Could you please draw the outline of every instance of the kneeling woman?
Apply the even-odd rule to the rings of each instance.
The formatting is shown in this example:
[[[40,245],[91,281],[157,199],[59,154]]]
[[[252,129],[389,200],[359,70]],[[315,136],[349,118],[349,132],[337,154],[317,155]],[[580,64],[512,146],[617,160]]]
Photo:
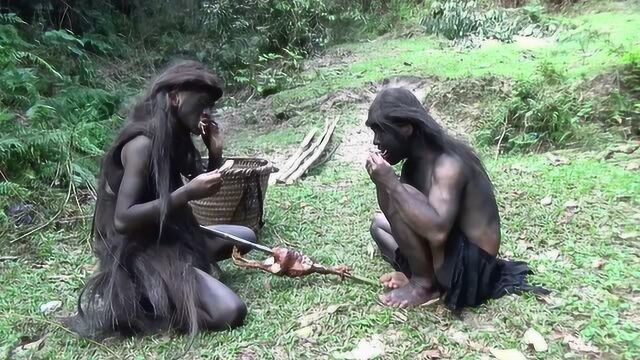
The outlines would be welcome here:
[[[103,160],[93,226],[94,249],[99,261],[99,272],[88,281],[79,298],[77,315],[69,319],[69,326],[83,336],[100,337],[116,332],[126,335],[171,328],[193,334],[202,329],[223,330],[241,325],[247,313],[245,304],[234,292],[209,274],[212,263],[231,256],[231,245],[202,233],[187,202],[212,195],[220,189],[223,180],[216,170],[222,163],[222,142],[218,128],[209,111],[222,94],[221,81],[200,63],[188,61],[173,65],[156,78],[147,93],[133,109],[126,124]],[[201,171],[201,159],[191,138],[192,133],[200,135],[209,151],[208,172]],[[220,229],[255,242],[255,235],[250,229],[238,226],[226,225]],[[192,179],[184,186],[182,176]]]

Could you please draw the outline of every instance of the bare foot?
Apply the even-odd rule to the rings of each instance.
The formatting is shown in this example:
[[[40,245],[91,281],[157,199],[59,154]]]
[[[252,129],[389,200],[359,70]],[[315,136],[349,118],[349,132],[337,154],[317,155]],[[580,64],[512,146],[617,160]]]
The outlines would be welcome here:
[[[385,294],[381,294],[379,298],[382,303],[389,306],[396,307],[405,308],[418,306],[426,303],[433,299],[437,299],[440,295],[438,291],[434,288],[431,289],[420,286],[408,281],[406,285],[400,287]]]
[[[381,276],[379,280],[386,288],[392,289],[396,289],[404,286],[408,284],[409,280],[405,274],[401,272],[391,272]]]

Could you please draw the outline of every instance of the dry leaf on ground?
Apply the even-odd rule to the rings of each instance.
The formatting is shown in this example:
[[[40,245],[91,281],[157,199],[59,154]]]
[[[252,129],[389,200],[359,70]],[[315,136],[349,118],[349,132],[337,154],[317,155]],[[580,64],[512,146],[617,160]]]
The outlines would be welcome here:
[[[635,171],[640,169],[640,162],[630,162],[625,166],[625,170],[631,171]]]
[[[592,268],[597,269],[602,269],[603,267],[607,262],[606,260],[599,258],[593,260],[591,266],[592,264]]]
[[[456,330],[448,330],[447,333],[448,338],[455,342],[456,343],[462,345],[467,345],[468,335],[460,331]]]
[[[628,240],[636,238],[640,236],[640,233],[634,232],[628,232],[626,233],[622,233],[618,235],[619,238],[623,240]]]
[[[294,333],[297,337],[304,338],[309,338],[313,336],[314,332],[314,326],[310,325],[311,326],[306,326],[296,330]]]
[[[375,249],[373,245],[369,244],[367,244],[367,254],[370,259],[373,259],[375,255]]]
[[[254,350],[250,349],[245,349],[237,356],[236,360],[255,360],[259,359],[259,357],[255,352]]]
[[[354,360],[367,360],[376,358],[385,354],[385,347],[380,335],[374,335],[370,340],[365,339],[361,339],[357,345],[352,351],[341,353],[339,352],[333,353],[333,357],[337,359]]]
[[[542,199],[541,198],[540,204],[544,206],[552,205],[553,199],[551,196],[547,196]]]
[[[475,351],[482,352],[487,352],[488,350],[488,348],[483,344],[478,342],[472,341],[474,340],[469,340],[468,343],[469,348],[470,348]]]
[[[566,158],[556,155],[552,153],[546,153],[546,158],[550,161],[551,165],[556,166],[570,164],[570,161]]]
[[[599,354],[600,350],[590,342],[585,342],[579,337],[575,336],[568,334],[570,335],[565,335],[564,340],[563,338],[563,343],[567,344],[571,350],[579,352],[583,352],[590,353]]]
[[[9,358],[15,357],[16,358],[20,358],[24,356],[30,358],[34,356],[33,352],[40,351],[45,344],[45,341],[49,334],[43,336],[36,340],[32,337],[26,336],[21,337],[19,345],[11,351]]]
[[[442,356],[441,352],[437,349],[428,349],[430,350],[425,350],[421,352],[418,356],[418,359],[424,360],[433,359],[440,359]]]
[[[499,349],[492,349],[494,348],[490,349],[491,354],[497,359],[500,360],[526,360],[526,357],[519,351],[515,349],[507,349],[503,350]]]
[[[568,210],[577,210],[578,206],[579,206],[577,202],[573,200],[568,200],[570,201],[565,202],[564,207]]]
[[[408,317],[404,314],[401,312],[394,312],[392,316],[394,319],[402,323],[406,322],[408,319]]]
[[[554,261],[557,260],[560,255],[560,251],[557,249],[552,249],[548,251],[547,251],[544,253],[537,256],[537,258],[541,259],[545,259],[550,261]]]
[[[563,343],[567,344],[571,350],[581,352],[585,352],[599,354],[600,350],[595,346],[590,343],[585,343],[581,338],[574,336],[570,334],[566,334],[563,339]]]
[[[324,317],[332,314],[338,311],[345,304],[334,304],[329,306],[325,309],[321,309],[313,311],[302,316],[298,321],[301,327],[305,327],[310,325],[318,321]]]
[[[544,352],[548,350],[548,345],[543,336],[539,332],[532,328],[529,328],[524,334],[523,339],[527,345],[533,345],[534,349],[538,352]]]

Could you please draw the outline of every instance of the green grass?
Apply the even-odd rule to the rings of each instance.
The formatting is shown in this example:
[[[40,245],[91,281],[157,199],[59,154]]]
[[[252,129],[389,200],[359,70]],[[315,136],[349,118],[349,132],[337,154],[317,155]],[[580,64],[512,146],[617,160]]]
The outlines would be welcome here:
[[[572,352],[575,358],[588,358],[588,353],[571,350],[561,337],[571,334],[600,348],[603,358],[640,358],[640,260],[638,247],[640,182],[636,172],[623,169],[633,158],[625,155],[606,162],[594,151],[563,153],[572,163],[553,167],[544,155],[509,156],[486,162],[494,182],[502,217],[503,244],[500,252],[504,257],[528,261],[535,273],[529,280],[546,285],[553,292],[545,302],[529,294],[505,297],[464,312],[461,320],[440,306],[405,311],[382,307],[375,302],[380,289],[329,277],[311,276],[300,279],[278,278],[256,271],[238,269],[226,262],[224,282],[237,291],[250,308],[245,326],[232,331],[200,334],[186,359],[304,359],[331,358],[334,353],[352,350],[360,340],[381,334],[386,345],[386,359],[414,359],[422,350],[439,349],[451,358],[480,358],[488,347],[519,349],[530,358],[560,359]],[[88,224],[84,223],[56,224],[11,246],[8,238],[0,239],[1,256],[14,256],[18,259],[0,260],[0,355],[4,355],[16,346],[22,336],[48,336],[41,350],[20,356],[50,359],[100,358],[165,359],[180,355],[190,340],[179,335],[158,335],[145,338],[107,340],[102,346],[75,337],[56,327],[54,317],[39,314],[39,305],[52,300],[62,300],[66,311],[73,311],[77,295],[95,262],[87,244]],[[618,57],[608,52],[614,45],[637,46],[640,14],[616,12],[581,16],[572,20],[611,34],[612,46],[597,38],[591,47],[601,50],[587,57],[578,54],[579,42],[569,42],[525,52],[515,44],[502,44],[482,49],[457,52],[428,37],[391,40],[347,46],[358,60],[352,64],[323,71],[324,80],[318,77],[305,86],[278,95],[283,104],[296,104],[299,100],[345,88],[356,87],[397,73],[451,78],[492,74],[514,77],[531,75],[537,64],[545,60],[560,64],[574,79],[600,71],[618,62]],[[301,250],[322,263],[352,265],[358,274],[373,278],[390,269],[378,256],[368,257],[373,245],[368,233],[369,220],[377,208],[373,186],[361,167],[332,160],[295,185],[270,187],[267,194],[266,224],[261,241],[269,245],[284,244]],[[240,130],[227,139],[232,154],[253,155],[272,154],[296,144],[311,126],[321,126],[327,114],[300,113],[288,122],[275,128],[259,125]],[[523,343],[522,334],[532,326],[549,342],[549,353],[536,354]],[[343,115],[342,127],[337,130],[340,139],[361,115],[353,105],[332,111]],[[301,328],[300,322],[316,314],[323,314],[301,338],[295,331]],[[579,208],[568,224],[565,202],[575,201]],[[540,200],[548,195],[554,199],[551,205],[541,205]]]
[[[358,87],[372,81],[376,82],[390,76],[404,75],[425,76],[434,76],[445,79],[450,78],[476,77],[489,74],[515,78],[532,75],[540,64],[547,62],[566,70],[568,78],[578,80],[595,74],[621,62],[621,55],[614,51],[621,47],[628,48],[640,45],[635,34],[640,33],[640,11],[631,13],[607,12],[580,16],[569,20],[578,27],[564,35],[575,33],[572,37],[562,36],[555,42],[551,42],[548,46],[528,49],[517,43],[496,43],[476,49],[459,51],[448,47],[446,42],[429,36],[420,36],[408,39],[381,40],[342,47],[353,52],[356,61],[351,64],[318,71],[318,75],[308,84],[281,93],[276,96],[277,102],[286,103],[293,101],[298,101],[341,89]],[[600,33],[589,36],[590,31]]]
[[[636,175],[615,164],[592,160],[592,153],[563,166],[554,167],[542,156],[513,157],[487,162],[496,186],[503,223],[502,256],[529,261],[536,274],[530,279],[552,290],[553,305],[546,304],[529,295],[506,297],[465,313],[460,321],[441,307],[405,311],[384,308],[376,303],[377,289],[328,277],[312,276],[295,280],[272,277],[256,271],[240,270],[227,263],[225,280],[248,304],[250,312],[245,326],[234,331],[199,335],[189,357],[234,359],[238,354],[252,352],[260,359],[303,358],[315,358],[338,351],[348,351],[361,339],[380,334],[386,338],[388,358],[410,358],[437,343],[454,358],[479,356],[478,352],[468,346],[461,346],[446,337],[453,331],[460,331],[476,342],[496,348],[518,348],[535,357],[522,343],[521,336],[528,327],[535,327],[550,343],[549,353],[537,358],[561,358],[569,349],[559,340],[553,340],[553,333],[576,334],[614,357],[636,358],[640,356],[637,300],[639,296],[640,265],[637,246],[616,237],[616,233],[640,230],[630,219],[634,204],[619,199],[638,199],[640,184]],[[322,262],[351,264],[362,275],[374,277],[389,269],[379,257],[369,259],[367,252],[372,243],[368,234],[369,220],[376,208],[373,187],[364,171],[332,163],[297,185],[271,187],[268,192],[267,223],[262,242],[271,245],[281,244],[283,240]],[[83,340],[76,339],[46,323],[48,318],[37,313],[39,305],[53,299],[64,300],[66,310],[72,308],[77,292],[88,273],[86,267],[94,262],[84,245],[74,238],[61,240],[71,229],[32,237],[30,247],[38,251],[20,255],[20,260],[3,262],[0,280],[2,285],[0,336],[6,346],[15,344],[20,336],[53,332],[39,356],[65,358],[92,356],[108,357],[104,350]],[[155,336],[146,338],[111,342],[108,347],[119,355],[134,354],[160,358],[181,352],[187,341],[184,337]],[[292,333],[300,327],[297,321],[313,312],[326,310],[330,305],[343,305],[335,312],[316,321],[310,343]],[[563,204],[571,199],[579,204],[579,210],[568,225],[558,224],[564,215]],[[540,199],[548,195],[553,197],[553,205],[540,206]],[[592,262],[601,259],[607,261],[601,269],[593,269]],[[547,257],[551,250],[559,250],[557,259]]]

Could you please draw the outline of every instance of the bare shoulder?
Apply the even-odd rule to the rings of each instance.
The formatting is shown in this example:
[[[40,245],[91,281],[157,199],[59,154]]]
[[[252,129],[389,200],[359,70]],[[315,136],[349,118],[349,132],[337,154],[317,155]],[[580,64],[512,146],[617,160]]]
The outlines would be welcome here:
[[[447,154],[443,154],[438,157],[435,163],[434,172],[434,176],[437,181],[460,181],[464,180],[464,165],[461,160],[461,159],[455,156]]]
[[[139,135],[126,143],[123,147],[121,153],[121,161],[124,167],[128,164],[134,164],[138,165],[147,163],[151,153],[152,144],[151,139],[143,135]]]

